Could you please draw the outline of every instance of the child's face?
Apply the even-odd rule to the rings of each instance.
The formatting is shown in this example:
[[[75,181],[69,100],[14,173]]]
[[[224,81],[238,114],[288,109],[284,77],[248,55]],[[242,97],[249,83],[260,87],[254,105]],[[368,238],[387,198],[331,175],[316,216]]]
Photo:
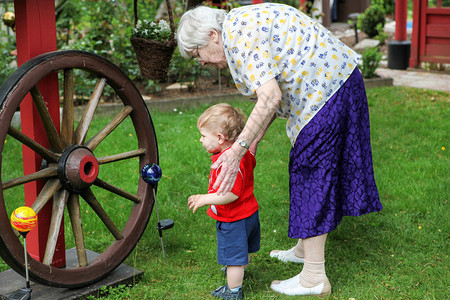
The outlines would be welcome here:
[[[201,136],[200,141],[206,150],[210,153],[217,153],[221,151],[222,149],[221,150],[220,136],[214,131],[208,128],[203,127],[199,128],[199,129]]]

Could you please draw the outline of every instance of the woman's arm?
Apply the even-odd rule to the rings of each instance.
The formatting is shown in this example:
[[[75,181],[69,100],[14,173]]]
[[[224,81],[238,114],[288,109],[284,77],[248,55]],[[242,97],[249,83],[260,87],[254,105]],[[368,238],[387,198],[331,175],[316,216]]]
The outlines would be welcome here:
[[[267,131],[270,126],[276,118],[276,114],[274,114],[271,119],[271,120],[267,126],[258,136],[253,142],[250,146],[249,151],[255,156],[256,156],[257,148],[259,143]]]
[[[282,94],[277,82],[274,78],[264,84],[256,90],[256,93],[258,100],[250,115],[244,128],[239,137],[239,139],[245,141],[248,145],[252,145],[254,141],[256,141],[258,137],[261,139],[274,117],[276,109],[280,102]],[[219,188],[217,193],[220,195],[230,191],[234,184],[239,167],[240,160],[248,150],[236,143],[234,143],[230,150],[221,155],[215,163],[211,166],[212,170],[221,167],[221,171],[214,184],[214,189]]]
[[[238,196],[231,192],[228,192],[223,195],[218,195],[217,193],[193,195],[188,198],[188,203],[189,209],[192,209],[194,214],[195,213],[197,209],[206,205],[222,205],[227,204],[233,202],[238,199]]]

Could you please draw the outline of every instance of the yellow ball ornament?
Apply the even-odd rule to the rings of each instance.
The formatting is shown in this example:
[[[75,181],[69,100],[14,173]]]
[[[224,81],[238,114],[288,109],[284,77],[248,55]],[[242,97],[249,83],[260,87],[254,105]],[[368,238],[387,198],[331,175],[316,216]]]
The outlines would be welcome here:
[[[4,24],[7,26],[12,27],[15,25],[15,14],[11,12],[5,12],[3,15],[2,19]]]
[[[11,218],[11,223],[12,227],[20,232],[28,232],[34,228],[36,226],[37,222],[37,216],[35,212],[32,208],[25,206],[23,206],[18,208],[12,213]]]

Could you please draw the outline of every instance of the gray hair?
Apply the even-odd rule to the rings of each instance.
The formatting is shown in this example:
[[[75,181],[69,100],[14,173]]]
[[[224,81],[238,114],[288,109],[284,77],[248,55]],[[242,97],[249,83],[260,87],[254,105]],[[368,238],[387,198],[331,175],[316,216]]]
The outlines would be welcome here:
[[[222,25],[225,17],[226,11],[221,9],[215,9],[204,6],[199,6],[190,10],[183,14],[179,23],[176,36],[178,48],[181,55],[185,58],[190,58],[190,52],[196,48],[205,46],[208,42],[210,32],[214,29],[220,34],[222,31]]]

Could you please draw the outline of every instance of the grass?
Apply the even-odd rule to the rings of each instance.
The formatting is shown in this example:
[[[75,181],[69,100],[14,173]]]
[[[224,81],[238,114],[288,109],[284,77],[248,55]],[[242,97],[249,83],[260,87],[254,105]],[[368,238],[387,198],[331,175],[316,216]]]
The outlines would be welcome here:
[[[333,290],[330,299],[443,299],[448,298],[448,252],[449,217],[448,208],[449,186],[449,149],[450,131],[449,94],[435,91],[396,87],[368,89],[375,174],[384,211],[357,217],[344,217],[339,227],[329,234],[326,249],[326,268]],[[196,108],[167,113],[151,111],[157,135],[163,176],[158,188],[158,205],[160,217],[175,219],[175,228],[164,232],[166,259],[162,257],[160,241],[156,229],[156,213],[152,214],[146,231],[134,251],[124,263],[144,271],[143,279],[132,288],[122,286],[101,292],[110,292],[106,299],[207,299],[213,289],[226,282],[216,261],[215,223],[202,208],[195,215],[187,209],[187,199],[191,194],[207,192],[210,158],[199,142],[196,121],[207,105]],[[273,249],[288,249],[296,243],[287,237],[289,200],[288,189],[288,164],[290,145],[285,133],[285,122],[277,119],[271,127],[258,149],[255,177],[255,193],[260,205],[260,214],[262,229],[261,250],[253,256],[244,285],[246,299],[291,299],[270,290],[270,281],[277,279],[287,279],[301,271],[301,265],[287,264],[270,259],[269,252]],[[116,146],[117,152],[126,151],[133,142],[131,123],[119,125],[116,137],[105,140],[105,150]],[[88,230],[93,235],[87,240],[88,248],[94,250],[108,243],[108,235],[103,233],[103,225],[94,223],[89,220]],[[134,166],[125,164],[122,168],[108,171],[112,177],[128,178],[137,176]],[[252,107],[250,101],[235,100],[230,103],[243,109],[248,115]],[[8,172],[17,172],[13,161],[8,169],[3,165],[2,175]],[[127,220],[127,212],[122,212],[117,217]],[[0,261],[0,271],[9,267]],[[119,211],[112,203],[111,211]],[[96,122],[106,122],[101,117]]]

